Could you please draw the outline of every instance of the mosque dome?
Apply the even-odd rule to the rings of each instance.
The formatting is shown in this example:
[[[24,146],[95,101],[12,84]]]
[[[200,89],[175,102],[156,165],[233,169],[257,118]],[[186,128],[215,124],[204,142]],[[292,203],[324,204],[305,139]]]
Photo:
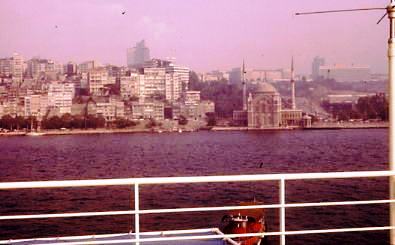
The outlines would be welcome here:
[[[256,91],[258,93],[278,93],[276,89],[275,90],[274,86],[269,83],[265,82],[262,82],[258,84],[258,87]]]

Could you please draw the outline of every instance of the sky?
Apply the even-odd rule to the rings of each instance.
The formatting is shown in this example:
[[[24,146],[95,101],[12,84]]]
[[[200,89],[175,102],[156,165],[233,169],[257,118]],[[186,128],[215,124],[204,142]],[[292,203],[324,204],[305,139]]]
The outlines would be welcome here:
[[[0,0],[0,57],[11,56],[14,51],[29,59],[34,56],[52,59],[59,62],[96,60],[103,64],[126,65],[126,50],[144,38],[153,58],[175,57],[178,64],[187,66],[198,72],[205,72],[213,70],[228,70],[234,67],[240,67],[244,58],[247,69],[258,68],[289,68],[292,55],[294,56],[296,72],[310,74],[312,59],[316,56],[324,57],[327,64],[364,65],[370,66],[373,72],[385,73],[387,68],[386,50],[388,34],[388,19],[384,20],[380,25],[375,25],[379,18],[384,14],[384,10],[321,15],[295,16],[294,12],[371,7],[385,7],[389,0],[260,0],[91,0]]]

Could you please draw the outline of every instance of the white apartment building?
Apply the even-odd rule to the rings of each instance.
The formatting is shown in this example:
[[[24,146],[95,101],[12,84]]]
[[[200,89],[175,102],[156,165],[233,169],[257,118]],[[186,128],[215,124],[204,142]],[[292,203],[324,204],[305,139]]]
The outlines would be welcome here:
[[[23,79],[24,65],[23,57],[20,55],[16,53],[13,54],[12,65],[12,79],[14,83],[21,83]]]
[[[166,72],[169,73],[173,73],[178,75],[179,79],[181,89],[183,87],[187,90],[189,83],[189,79],[190,69],[186,67],[175,65],[171,63],[166,67]]]
[[[140,84],[140,78],[144,76],[136,73],[133,73],[129,76],[122,76],[120,79],[120,94],[123,99],[127,100],[132,97],[134,96],[136,97],[140,97],[140,90],[139,92]]]
[[[74,97],[75,92],[74,85],[73,83],[52,83],[49,85],[48,92],[48,106],[51,107],[59,109],[59,112],[61,115],[67,113],[71,113],[72,100]]]
[[[48,108],[48,95],[41,94],[38,94],[34,95],[30,95],[25,97],[25,117],[34,116],[32,117],[40,118],[44,117],[46,115]]]
[[[111,97],[107,99],[109,100],[104,101],[96,102],[96,114],[104,117],[106,121],[113,121],[117,118],[124,118],[125,116],[125,109],[124,102],[116,98]]]
[[[163,120],[164,118],[164,103],[155,101],[153,102],[136,102],[132,103],[132,118],[135,119],[149,119],[151,118],[157,120]]]
[[[141,97],[150,98],[154,97],[156,95],[163,95],[165,98],[166,82],[166,78],[167,80],[169,76],[170,75],[166,74],[166,69],[164,68],[144,68],[144,76],[143,85],[144,87],[142,91],[144,93],[140,94]]]
[[[185,105],[198,105],[200,102],[200,91],[186,91],[185,96]]]
[[[92,95],[102,95],[104,87],[108,82],[108,73],[105,69],[101,68],[97,68],[99,69],[94,69],[89,71],[88,75],[88,79],[89,93]]]
[[[181,75],[177,73],[171,73],[166,76],[165,92],[166,100],[170,102],[174,102],[178,100],[181,96],[182,90],[182,79],[183,79]]]

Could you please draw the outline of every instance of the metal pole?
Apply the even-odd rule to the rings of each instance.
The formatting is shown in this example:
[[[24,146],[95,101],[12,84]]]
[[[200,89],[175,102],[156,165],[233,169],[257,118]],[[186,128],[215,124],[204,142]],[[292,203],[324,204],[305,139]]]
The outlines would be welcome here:
[[[140,237],[139,220],[139,184],[137,183],[135,183],[134,187],[135,201],[134,199],[135,205],[135,235],[136,243],[134,244],[138,245],[140,244],[139,241]]]
[[[280,216],[279,214],[280,220],[280,232],[282,232],[282,234],[280,236],[280,243],[281,245],[285,245],[286,240],[285,238],[285,234],[284,234],[286,230],[285,227],[285,179],[282,178],[280,181],[280,206],[281,204],[280,212]]]
[[[395,135],[395,130],[393,125],[395,122],[395,101],[394,97],[395,93],[395,33],[395,0],[391,0],[391,4],[387,7],[387,11],[390,22],[390,33],[388,41],[388,63],[389,81],[388,85],[389,89],[389,104],[390,102],[389,111],[389,120],[390,124],[389,133],[389,170],[395,171],[395,151],[394,147]],[[390,175],[389,181],[390,199],[395,199],[395,177]],[[390,205],[390,226],[393,227],[395,226],[395,206],[392,202]],[[390,244],[395,245],[395,232],[392,228],[390,231]]]

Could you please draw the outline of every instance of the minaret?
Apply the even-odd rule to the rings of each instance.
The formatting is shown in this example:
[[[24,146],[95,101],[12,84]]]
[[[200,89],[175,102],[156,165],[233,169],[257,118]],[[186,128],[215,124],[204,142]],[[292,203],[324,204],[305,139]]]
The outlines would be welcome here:
[[[245,74],[246,73],[245,70],[245,64],[243,59],[242,73],[242,77],[243,93],[243,111],[247,111],[247,93],[246,89]]]
[[[295,92],[295,88],[294,73],[294,60],[292,55],[291,68],[291,82],[292,98],[292,109],[295,110],[296,110]]]

